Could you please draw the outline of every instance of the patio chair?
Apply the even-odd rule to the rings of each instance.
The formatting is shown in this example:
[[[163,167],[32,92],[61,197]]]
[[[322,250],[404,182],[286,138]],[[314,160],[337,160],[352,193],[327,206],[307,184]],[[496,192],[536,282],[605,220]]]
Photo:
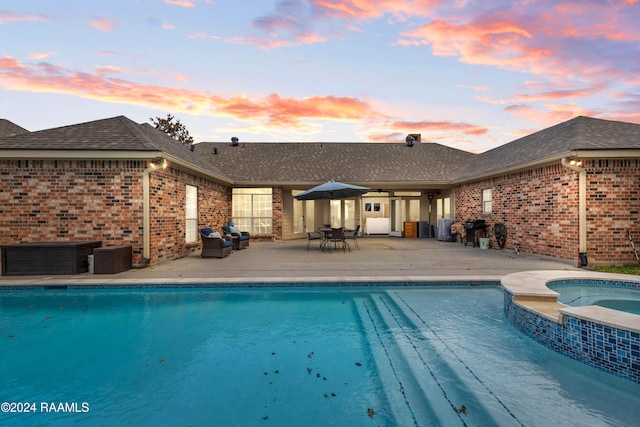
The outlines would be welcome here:
[[[353,240],[355,248],[359,250],[359,245],[357,240],[359,229],[360,231],[360,225],[356,225],[358,226],[353,230],[348,230],[344,232],[344,237],[345,241],[348,240]]]
[[[311,241],[318,240],[320,241],[320,247],[321,249],[323,244],[324,238],[324,234],[318,231],[313,231],[311,232],[307,231],[308,239],[306,249],[308,250],[310,246],[311,242]],[[306,231],[306,226],[305,229]]]
[[[324,246],[328,246],[329,252],[331,252],[331,248],[333,243],[334,248],[337,249],[337,244],[341,242],[342,246],[343,252],[345,252],[346,248],[350,248],[344,237],[344,232],[343,228],[332,228],[331,233],[328,239]]]
[[[215,233],[209,228],[204,228],[200,231],[200,235],[202,242],[202,246],[201,257],[212,257],[223,258],[229,255],[233,249],[233,242],[222,237],[219,233]]]
[[[250,240],[250,232],[241,232],[237,226],[236,228],[232,221],[229,221],[228,225],[223,226],[222,228],[225,233],[238,237],[233,240],[235,250],[243,249],[249,246]]]

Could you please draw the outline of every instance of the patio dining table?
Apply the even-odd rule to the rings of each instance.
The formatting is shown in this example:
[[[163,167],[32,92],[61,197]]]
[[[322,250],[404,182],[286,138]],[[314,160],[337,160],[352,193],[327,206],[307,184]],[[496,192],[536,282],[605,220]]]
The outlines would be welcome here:
[[[321,251],[323,251],[326,244],[329,243],[329,239],[331,238],[333,228],[331,227],[320,227],[322,228],[318,228],[318,231],[323,234],[323,238],[322,242],[320,246]],[[343,228],[343,238],[345,232],[351,232],[356,230],[348,228],[347,228]],[[349,247],[348,243],[344,243]]]

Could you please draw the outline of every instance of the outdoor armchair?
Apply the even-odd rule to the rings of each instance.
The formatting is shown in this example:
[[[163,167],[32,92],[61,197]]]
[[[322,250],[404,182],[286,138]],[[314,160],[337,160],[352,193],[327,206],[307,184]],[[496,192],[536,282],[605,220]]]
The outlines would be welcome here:
[[[228,225],[223,226],[222,228],[225,233],[237,237],[233,239],[234,247],[236,250],[243,249],[249,246],[250,238],[250,232],[244,232],[240,231],[238,227],[236,227],[232,221],[229,221]]]
[[[215,233],[209,228],[204,228],[200,231],[200,235],[202,242],[202,246],[201,257],[212,257],[223,258],[229,255],[233,249],[233,242],[224,238],[219,233]]]

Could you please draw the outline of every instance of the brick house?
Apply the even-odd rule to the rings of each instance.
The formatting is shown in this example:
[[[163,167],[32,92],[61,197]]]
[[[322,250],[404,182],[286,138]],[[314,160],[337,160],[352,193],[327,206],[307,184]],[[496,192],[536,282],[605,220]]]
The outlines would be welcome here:
[[[471,219],[484,219],[491,229],[496,222],[507,225],[507,247],[582,263],[615,263],[635,261],[626,232],[640,232],[638,220],[640,181],[640,125],[578,117],[478,155],[433,143],[422,143],[420,134],[410,135],[405,143],[242,143],[235,138],[229,143],[204,142],[186,147],[147,124],[137,124],[123,116],[40,131],[30,132],[5,120],[0,120],[0,244],[54,240],[102,240],[104,245],[132,244],[135,264],[153,263],[183,256],[200,248],[197,230],[203,227],[218,229],[231,219],[254,238],[287,239],[306,238],[306,231],[323,224],[353,227],[360,225],[364,233],[404,236],[406,222],[435,225],[445,217],[461,222]],[[360,198],[335,201],[296,201],[296,193],[331,179],[369,187],[371,191]]]
[[[35,132],[16,132],[12,126],[13,136],[0,138],[0,243],[5,244],[21,242],[91,240],[100,240],[106,245],[132,244],[134,264],[152,263],[181,256],[199,248],[197,229],[199,224],[222,225],[229,216],[231,182],[189,149],[147,124],[140,125],[124,117],[114,118]],[[197,190],[198,207],[197,218],[186,218],[186,194],[189,189]]]
[[[637,241],[640,231],[640,125],[585,117],[577,117],[478,155],[453,179],[456,219],[462,221],[470,218],[486,220],[487,224],[504,223],[508,230],[508,246],[518,245],[524,252],[575,261],[580,265],[636,262],[627,232],[631,232]]]

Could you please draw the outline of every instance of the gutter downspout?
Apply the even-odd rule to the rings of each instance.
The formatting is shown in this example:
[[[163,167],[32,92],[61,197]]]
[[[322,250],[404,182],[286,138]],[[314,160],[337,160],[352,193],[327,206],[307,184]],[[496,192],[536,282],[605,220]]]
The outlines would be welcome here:
[[[146,267],[150,259],[150,173],[167,167],[166,159],[161,159],[161,161],[156,160],[156,161],[150,163],[149,167],[143,171],[143,264],[139,267]]]
[[[581,163],[577,163],[571,164],[571,161],[567,158],[562,158],[561,162],[563,166],[575,171],[579,173],[579,246],[580,266],[585,266],[588,264],[587,259],[587,234],[586,211],[586,173],[585,168],[581,167]]]

